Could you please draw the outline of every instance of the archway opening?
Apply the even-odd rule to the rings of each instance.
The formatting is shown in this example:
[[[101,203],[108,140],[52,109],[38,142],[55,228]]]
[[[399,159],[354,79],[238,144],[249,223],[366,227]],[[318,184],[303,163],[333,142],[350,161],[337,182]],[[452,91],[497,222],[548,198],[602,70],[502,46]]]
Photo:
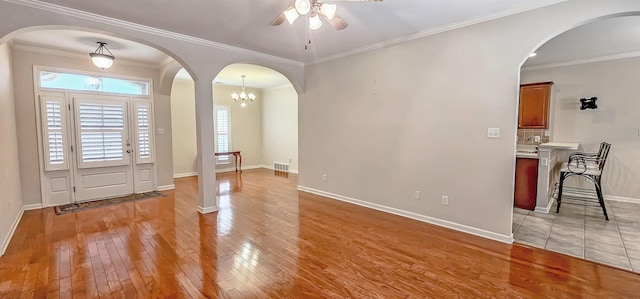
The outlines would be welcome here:
[[[632,225],[640,215],[640,188],[636,182],[640,174],[640,161],[637,156],[638,141],[637,111],[640,111],[640,103],[636,100],[635,79],[640,71],[640,39],[636,29],[640,24],[640,16],[618,16],[598,20],[576,27],[553,38],[535,50],[521,68],[519,123],[517,141],[514,207],[512,230],[516,242],[547,249],[633,271],[640,272],[640,254],[636,236],[640,233],[637,225]],[[611,150],[599,174],[604,203],[609,220],[605,219],[605,212],[598,198],[594,183],[577,174],[563,181],[562,205],[559,210],[557,201],[562,163],[568,161],[569,154],[576,151],[597,154],[602,141],[611,143]]]
[[[239,152],[242,157],[242,165],[236,165],[241,162],[232,155],[224,155],[216,156],[216,172],[229,172],[238,169],[247,170],[261,168],[273,169],[278,166],[290,173],[297,173],[298,165],[298,94],[289,80],[282,74],[272,69],[252,64],[235,63],[228,66],[221,70],[212,83],[214,111],[214,125],[215,149],[217,153]],[[173,145],[173,166],[175,178],[197,175],[195,131],[195,108],[194,81],[185,71],[178,71],[171,90]],[[242,91],[243,79],[244,74],[245,92],[255,94],[255,100],[243,106],[231,97],[235,93],[239,95]]]
[[[179,64],[176,58],[163,49],[104,32],[83,28],[52,26],[43,26],[21,29],[2,39],[9,41],[12,65],[12,75],[16,122],[17,147],[20,153],[19,164],[22,197],[24,205],[36,208],[97,199],[168,188],[173,185],[170,170],[170,135],[162,133],[170,128],[168,98],[162,91],[162,80],[168,64]],[[88,172],[89,142],[82,137],[106,128],[86,130],[80,125],[83,108],[93,101],[92,107],[104,106],[105,101],[99,102],[97,98],[107,98],[121,108],[123,125],[120,138],[113,155],[105,158],[100,167],[106,169],[116,166],[108,159],[124,159],[128,163],[117,166],[127,167],[127,178],[134,180],[127,187],[113,194],[97,193],[79,197],[80,182],[84,182],[82,174]],[[92,62],[88,54],[96,50],[97,42],[106,42],[116,59],[112,67],[105,70],[99,69]],[[60,117],[66,121],[58,133],[54,127],[47,128],[43,116],[49,111],[43,111],[45,98],[63,108]],[[65,167],[50,167],[51,149],[58,145],[62,152],[58,157]],[[58,82],[53,85],[42,84],[46,80],[60,79],[68,75],[74,78],[86,78],[71,86],[69,82]],[[116,82],[121,86],[106,88],[107,81]],[[126,85],[141,92],[133,93],[122,86]]]

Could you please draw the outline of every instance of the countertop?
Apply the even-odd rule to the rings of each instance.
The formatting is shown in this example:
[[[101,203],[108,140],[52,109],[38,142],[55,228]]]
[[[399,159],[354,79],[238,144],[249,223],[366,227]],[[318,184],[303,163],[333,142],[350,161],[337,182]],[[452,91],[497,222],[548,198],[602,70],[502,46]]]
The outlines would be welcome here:
[[[523,158],[538,159],[539,157],[538,153],[520,152],[516,152],[516,158]]]
[[[547,142],[549,143],[544,143],[539,145],[539,149],[542,150],[552,150],[557,149],[572,150],[576,150],[580,147],[580,143],[576,142]]]
[[[535,145],[529,145],[519,144],[517,145],[516,146],[516,153],[515,151],[516,158],[523,158],[538,159],[539,157],[538,151]]]

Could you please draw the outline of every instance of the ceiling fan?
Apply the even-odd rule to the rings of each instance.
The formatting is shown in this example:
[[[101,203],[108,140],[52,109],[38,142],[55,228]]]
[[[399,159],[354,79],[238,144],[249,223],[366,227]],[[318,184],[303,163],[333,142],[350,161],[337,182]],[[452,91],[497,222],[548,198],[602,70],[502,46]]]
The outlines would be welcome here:
[[[323,24],[320,16],[327,20],[330,25],[337,30],[345,29],[348,25],[337,13],[337,5],[332,3],[328,3],[317,0],[295,0],[295,2],[286,9],[269,24],[273,26],[277,26],[281,24],[286,20],[291,24],[301,16],[309,15],[309,29],[315,30],[320,28]],[[331,2],[381,2],[384,0],[328,0]]]

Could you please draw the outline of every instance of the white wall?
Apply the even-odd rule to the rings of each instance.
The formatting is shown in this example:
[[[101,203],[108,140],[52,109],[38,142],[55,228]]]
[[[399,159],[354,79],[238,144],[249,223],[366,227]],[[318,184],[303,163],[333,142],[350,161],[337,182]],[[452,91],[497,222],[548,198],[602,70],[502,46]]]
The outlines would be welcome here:
[[[586,151],[597,152],[600,143],[604,141],[609,142],[612,146],[603,176],[603,192],[607,195],[640,199],[640,185],[637,180],[640,176],[640,102],[638,98],[638,79],[640,75],[640,57],[577,65],[528,71],[523,69],[522,83],[553,81],[552,115],[553,119],[552,135],[555,141],[579,141]],[[598,109],[581,111],[579,98],[597,97]]]
[[[262,132],[263,144],[263,164],[273,166],[274,162],[290,163],[290,171],[294,172],[298,172],[298,95],[291,85],[287,86],[267,89],[263,90]]]
[[[568,0],[558,4],[425,37],[333,61],[307,66],[266,55],[220,47],[208,42],[133,26],[103,18],[66,11],[65,15],[49,10],[0,1],[0,38],[30,26],[54,25],[92,28],[156,46],[173,54],[191,70],[196,82],[196,101],[204,107],[210,98],[209,85],[217,73],[229,64],[240,61],[270,67],[286,75],[301,94],[299,101],[299,125],[300,185],[330,193],[338,194],[440,220],[442,225],[461,224],[457,228],[485,235],[490,234],[502,240],[511,235],[516,112],[520,67],[528,54],[550,38],[585,22],[610,15],[640,12],[640,2],[628,0]],[[199,205],[205,207],[215,200],[215,178],[212,167],[204,160],[200,163]],[[203,110],[198,118],[201,128],[199,151],[212,155],[212,129],[209,122],[212,113]],[[502,138],[486,139],[486,130],[490,127],[502,128]],[[439,205],[442,194],[450,195],[449,206]],[[421,200],[412,199],[414,190],[423,190]],[[322,182],[322,173],[328,174],[328,182]]]
[[[18,142],[16,127],[16,116],[14,102],[13,78],[11,65],[11,52],[6,42],[0,45],[0,159],[0,189],[3,193],[0,197],[0,243],[0,255],[3,255],[10,240],[9,238],[19,219],[23,207],[20,175],[21,171],[18,163],[19,157]]]
[[[247,92],[253,92],[257,97],[256,101],[244,108],[232,101],[231,94],[238,91],[239,87],[217,84],[213,85],[213,101],[215,105],[225,105],[231,107],[231,143],[233,152],[237,150],[242,152],[242,167],[262,165],[262,110],[263,96],[261,90],[247,88]],[[174,176],[180,176],[188,174],[194,174],[197,170],[196,160],[197,155],[196,149],[194,81],[176,80],[173,85],[171,94],[173,130],[173,138]],[[217,169],[229,169],[234,167],[221,165]]]
[[[197,160],[196,135],[195,106],[195,99],[194,82],[190,81],[175,79],[171,91],[171,106],[173,162],[173,176],[195,175],[197,172],[196,158]]]
[[[261,99],[263,98],[262,91],[257,89],[246,88],[247,92],[253,92],[257,98],[255,102],[243,108],[234,102],[231,97],[231,94],[240,90],[240,88],[235,86],[229,86],[218,84],[214,84],[213,89],[213,99],[214,105],[225,105],[231,107],[231,146],[233,151],[242,151],[243,166],[258,166],[262,165],[262,131],[261,127],[262,121],[262,108],[263,102]]]
[[[23,201],[25,205],[41,203],[41,196],[39,162],[36,128],[36,111],[34,97],[33,65],[55,67],[92,72],[100,72],[89,59],[72,56],[61,56],[17,49],[13,49],[13,71],[15,86],[15,102],[17,119],[18,141],[18,146],[20,153],[20,164]],[[156,145],[156,163],[159,186],[172,184],[171,147],[171,134],[155,135]],[[115,63],[113,67],[102,72],[106,74],[115,74],[132,76],[144,78],[151,78],[154,82],[158,82],[158,69],[149,67],[142,67],[138,65],[128,65],[124,63]],[[171,120],[168,96],[158,94],[154,96],[155,129],[164,128],[167,132],[171,132]],[[158,86],[154,83],[154,92],[158,90]]]
[[[299,102],[300,173],[299,182],[302,189],[321,193],[505,241],[510,240],[514,174],[517,97],[519,82],[519,68],[527,55],[548,39],[588,20],[615,12],[640,9],[640,3],[631,1],[570,1],[421,38],[388,47],[305,67],[306,89]],[[501,128],[501,137],[496,139],[487,138],[487,128]],[[449,205],[441,205],[442,195],[449,195]],[[414,191],[421,191],[421,199],[414,199]]]

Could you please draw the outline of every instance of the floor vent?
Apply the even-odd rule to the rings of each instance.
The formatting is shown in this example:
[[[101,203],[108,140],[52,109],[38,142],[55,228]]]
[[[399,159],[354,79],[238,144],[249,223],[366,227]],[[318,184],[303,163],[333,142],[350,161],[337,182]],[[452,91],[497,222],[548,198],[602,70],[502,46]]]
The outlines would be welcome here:
[[[274,170],[279,171],[285,172],[289,172],[289,167],[290,165],[288,163],[274,162]]]

